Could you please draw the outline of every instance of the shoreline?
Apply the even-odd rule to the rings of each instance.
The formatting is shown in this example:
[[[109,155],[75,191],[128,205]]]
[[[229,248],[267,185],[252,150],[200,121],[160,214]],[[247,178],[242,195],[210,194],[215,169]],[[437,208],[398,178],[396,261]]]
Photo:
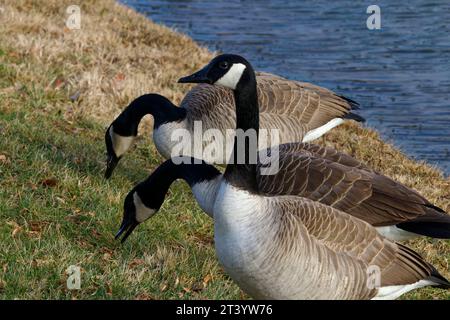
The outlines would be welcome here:
[[[177,104],[190,87],[177,84],[177,79],[199,68],[209,61],[214,54],[201,47],[190,38],[171,29],[157,24],[129,7],[111,0],[86,1],[81,4],[81,30],[70,30],[64,24],[65,10],[72,2],[51,0],[37,6],[31,1],[16,1],[6,0],[0,19],[5,28],[0,37],[0,67],[4,66],[6,81],[0,83],[0,114],[10,115],[0,121],[15,133],[14,114],[22,114],[26,119],[48,114],[56,127],[63,126],[68,139],[87,136],[86,143],[95,144],[85,156],[87,163],[94,156],[93,167],[101,169],[103,137],[99,134],[129,102],[141,94],[152,92],[160,93]],[[442,171],[428,164],[412,160],[389,143],[383,141],[375,130],[352,123],[341,125],[316,142],[349,154],[390,177],[418,191],[434,204],[450,213],[450,177],[445,177]],[[103,206],[110,210],[98,218],[108,236],[111,228],[115,228],[127,188],[153,170],[161,160],[152,144],[149,148],[150,119],[140,130],[139,153],[124,161],[134,161],[145,168],[127,178],[126,183],[120,182],[120,175],[111,183],[104,182],[101,177],[92,177],[74,164],[77,169],[68,173],[87,184],[104,188],[98,192],[108,199]],[[421,239],[408,242],[409,246],[421,253],[441,271],[444,276],[449,277],[450,241]],[[239,293],[220,273],[210,248],[201,244],[198,254],[203,250],[208,252],[203,270],[210,268],[217,273],[216,290],[224,294],[211,293],[212,297],[239,297]],[[189,192],[177,186],[171,194],[181,202],[175,204],[179,210],[198,212]],[[14,215],[21,210],[6,198],[0,199],[6,209],[3,218],[18,225],[23,231],[27,220]],[[13,160],[15,152],[13,145],[4,144],[0,152]],[[62,143],[66,137],[62,134],[53,140],[53,134],[48,134],[49,143],[63,144],[67,150],[71,147]],[[412,294],[406,297],[433,298],[433,289],[424,289],[424,296]],[[9,228],[0,239],[6,244],[14,241]],[[82,131],[74,132],[71,125],[89,123]],[[170,223],[158,219],[163,235]],[[192,247],[199,246],[198,235],[187,242]],[[205,219],[197,222],[206,229],[212,224]],[[187,231],[182,229],[185,221],[180,219],[180,240]],[[15,283],[0,276],[0,297],[2,296],[1,283]],[[32,218],[39,221],[40,208],[35,208]],[[164,254],[164,241],[154,246]],[[63,292],[54,297],[73,297],[72,293]],[[188,257],[174,249],[186,264]],[[69,200],[64,198],[69,211],[73,211]],[[23,102],[33,100],[29,107],[23,107]],[[23,176],[21,184],[27,185],[29,179]],[[114,246],[113,241],[108,238],[106,247]],[[51,224],[53,220],[53,212],[46,219]],[[44,198],[50,196],[51,191],[43,191]],[[85,211],[101,211],[96,206]],[[6,166],[18,165],[16,171],[20,172],[21,164],[13,164]],[[67,194],[67,190],[61,187],[61,195]],[[171,211],[170,204],[165,206],[165,211]],[[153,161],[146,160],[149,151]],[[6,188],[18,183],[12,180]],[[441,292],[440,298],[450,298]],[[163,293],[156,298],[168,298]],[[118,253],[106,251],[113,257]],[[114,187],[114,195],[107,194]],[[177,297],[175,290],[169,297]],[[152,228],[152,222],[147,222],[148,228]],[[209,238],[211,231],[204,231]],[[125,282],[124,287],[134,284]],[[90,296],[81,292],[81,297]],[[61,167],[73,165],[69,162]],[[144,244],[139,250],[147,249]],[[83,206],[81,199],[77,206]],[[118,293],[115,298],[124,297]],[[126,260],[123,256],[118,261]]]

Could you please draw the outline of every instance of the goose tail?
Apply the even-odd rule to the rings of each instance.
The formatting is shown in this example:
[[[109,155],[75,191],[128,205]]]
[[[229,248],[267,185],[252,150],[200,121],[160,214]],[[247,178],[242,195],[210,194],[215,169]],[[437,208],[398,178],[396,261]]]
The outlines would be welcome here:
[[[430,275],[428,278],[425,279],[433,283],[433,285],[432,286],[443,289],[450,289],[450,282],[443,276],[433,267]]]
[[[410,291],[420,288],[430,286],[445,289],[450,289],[450,282],[438,272],[436,268],[426,261],[417,253],[411,249],[401,244],[397,243],[398,249],[397,258],[394,262],[395,267],[392,269],[392,272],[384,284],[379,288],[376,296],[371,299],[377,300],[388,300],[395,299]]]
[[[435,238],[444,239],[450,239],[450,216],[441,209],[440,208],[430,204],[425,205],[427,213],[412,220],[404,222],[397,224],[397,227],[406,231],[415,233],[421,235]]]
[[[366,121],[366,119],[359,115],[351,112],[349,112],[342,118],[348,120],[353,120],[358,122],[362,122],[362,123]]]

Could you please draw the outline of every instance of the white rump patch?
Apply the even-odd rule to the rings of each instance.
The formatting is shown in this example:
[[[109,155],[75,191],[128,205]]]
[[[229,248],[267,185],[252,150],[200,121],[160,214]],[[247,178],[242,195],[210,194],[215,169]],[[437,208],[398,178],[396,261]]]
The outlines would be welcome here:
[[[406,285],[396,285],[392,286],[380,287],[376,296],[371,300],[391,300],[396,299],[402,295],[412,290],[424,287],[426,286],[435,285],[435,283],[429,280],[421,280],[415,283]]]
[[[109,133],[111,138],[113,149],[117,157],[119,157],[123,155],[131,146],[135,138],[135,136],[131,136],[127,137],[128,136],[122,136],[114,132],[113,127],[112,125],[109,130]]]
[[[339,125],[343,123],[345,120],[341,118],[334,118],[324,125],[321,126],[308,132],[307,132],[302,141],[303,142],[309,142],[314,140],[320,137],[327,132]]]
[[[136,218],[137,222],[142,223],[153,215],[154,215],[155,211],[154,209],[149,208],[143,204],[143,203],[137,192],[134,192],[133,196],[133,200],[136,210]]]
[[[404,241],[419,237],[421,235],[403,230],[394,225],[392,226],[376,227],[377,232],[388,239],[394,241]]]
[[[231,67],[226,74],[225,74],[219,79],[214,83],[234,90],[236,87],[246,67],[244,64],[238,63],[234,63]]]

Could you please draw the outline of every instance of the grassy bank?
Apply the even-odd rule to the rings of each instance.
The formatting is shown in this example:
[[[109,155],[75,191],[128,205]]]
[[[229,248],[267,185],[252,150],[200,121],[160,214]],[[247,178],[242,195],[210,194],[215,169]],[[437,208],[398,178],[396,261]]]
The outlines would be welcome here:
[[[198,208],[185,184],[178,181],[171,189],[170,194],[160,213],[133,233],[127,244],[121,246],[114,241],[113,236],[120,223],[123,198],[132,186],[147,176],[162,160],[151,143],[147,126],[135,148],[119,165],[110,182],[103,179],[104,161],[103,135],[105,127],[132,98],[147,92],[158,92],[178,103],[188,88],[176,83],[176,79],[200,67],[210,59],[211,53],[199,47],[190,39],[151,22],[130,10],[109,0],[83,1],[81,7],[81,30],[65,29],[66,8],[72,1],[7,1],[1,2],[0,65],[0,241],[0,297],[4,299],[20,298],[85,299],[104,298],[129,299],[194,298],[241,298],[243,294],[223,273],[214,255],[211,221]],[[390,176],[418,190],[438,206],[450,212],[450,180],[444,178],[440,172],[426,165],[411,161],[391,146],[381,141],[375,132],[352,125],[348,125],[327,135],[321,142],[344,150]],[[450,242],[423,239],[408,243],[428,259],[449,278]],[[65,270],[71,265],[81,266],[81,290],[67,290]],[[411,294],[405,298],[448,299],[450,295],[434,289],[424,289]]]

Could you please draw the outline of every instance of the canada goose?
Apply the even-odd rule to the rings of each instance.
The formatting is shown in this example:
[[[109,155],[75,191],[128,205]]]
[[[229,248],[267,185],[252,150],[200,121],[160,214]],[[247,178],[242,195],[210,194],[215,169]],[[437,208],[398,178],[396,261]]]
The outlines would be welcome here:
[[[241,191],[230,194],[223,189],[228,187],[226,179],[214,166],[186,157],[182,160],[169,159],[162,164],[145,180],[133,188],[125,198],[123,222],[116,236],[124,242],[137,226],[158,212],[173,181],[183,179],[188,183],[201,207],[208,212],[214,210],[216,220],[221,218],[223,225],[219,230],[223,233],[231,232],[236,233],[232,239],[226,236],[227,242],[216,236],[216,244],[227,264],[225,269],[247,293],[256,298],[343,299],[393,299],[413,289],[428,285],[433,285],[448,288],[449,284],[434,267],[424,261],[418,254],[404,246],[391,242],[380,235],[369,224],[330,207],[309,200],[291,196],[266,197]],[[224,197],[220,205],[215,201],[220,196]],[[253,283],[248,283],[247,277],[254,279]],[[241,273],[236,274],[235,269],[242,269]],[[254,289],[254,283],[262,285]],[[292,287],[286,289],[286,285],[292,283]],[[269,214],[263,212],[275,209]]]
[[[219,260],[229,275],[247,292],[255,298],[365,298],[396,297],[415,288],[431,285],[450,287],[450,283],[413,251],[389,241],[383,237],[368,223],[334,208],[309,199],[292,196],[267,196],[260,193],[257,181],[257,164],[249,161],[252,155],[258,156],[257,147],[246,139],[240,147],[235,139],[232,160],[227,166],[215,200],[213,209],[216,251]],[[222,55],[215,58],[206,66],[195,74],[179,79],[181,83],[207,83],[224,86],[233,90],[236,108],[236,130],[259,129],[259,110],[255,74],[251,65],[242,57],[235,55]],[[371,265],[376,265],[380,274],[381,288],[367,287],[368,273]],[[245,152],[244,163],[238,163],[239,153]]]
[[[215,169],[207,174],[193,173],[205,165],[191,164],[188,169],[170,170],[179,176],[181,170],[190,176],[180,176],[190,184],[193,190],[204,181],[220,179],[213,206],[216,251],[220,262],[226,271],[242,289],[255,298],[274,299],[348,299],[394,298],[413,289],[429,285],[448,288],[450,284],[436,270],[413,251],[403,246],[391,242],[383,237],[368,223],[324,204],[296,196],[267,196],[260,193],[257,181],[257,165],[247,162],[252,154],[257,155],[257,146],[246,142],[244,148],[246,161],[242,163],[231,162],[222,177]],[[194,75],[180,79],[180,82],[207,82],[226,86],[234,90],[237,113],[237,129],[258,128],[259,122],[255,75],[250,64],[241,57],[233,55],[222,55],[212,60],[210,64]],[[146,183],[139,185],[128,194],[124,207],[124,220],[116,237],[127,237],[137,224],[153,214],[161,201],[146,200],[145,193],[150,189]],[[375,286],[369,285],[372,271],[376,272]],[[233,156],[237,161],[239,148],[235,142]]]
[[[141,120],[146,114],[151,114],[154,119],[153,139],[157,149],[161,155],[167,159],[171,157],[176,141],[172,141],[171,136],[175,129],[186,129],[191,133],[197,133],[194,129],[195,121],[201,121],[203,131],[197,131],[201,135],[205,131],[211,128],[217,129],[232,142],[232,131],[227,135],[226,130],[235,128],[235,110],[232,92],[228,88],[214,86],[207,84],[199,84],[187,94],[178,108],[166,98],[157,94],[146,94],[136,99],[114,120],[105,133],[105,140],[108,156],[105,177],[109,178],[118,162],[125,152],[129,149],[137,135],[138,127]],[[362,117],[352,113],[352,110],[357,108],[357,103],[350,99],[337,95],[331,91],[309,83],[293,81],[267,73],[258,73],[257,78],[258,84],[259,102],[261,109],[261,128],[278,128],[280,133],[280,143],[301,141],[306,142],[318,138],[347,119],[359,121],[365,121]],[[226,152],[215,156],[203,155],[198,149],[186,154],[181,151],[179,155],[195,156],[213,164],[224,164],[229,157]],[[270,146],[270,141],[261,140],[261,149]],[[203,137],[193,134],[193,138],[200,142]],[[205,141],[209,145],[212,141]]]

